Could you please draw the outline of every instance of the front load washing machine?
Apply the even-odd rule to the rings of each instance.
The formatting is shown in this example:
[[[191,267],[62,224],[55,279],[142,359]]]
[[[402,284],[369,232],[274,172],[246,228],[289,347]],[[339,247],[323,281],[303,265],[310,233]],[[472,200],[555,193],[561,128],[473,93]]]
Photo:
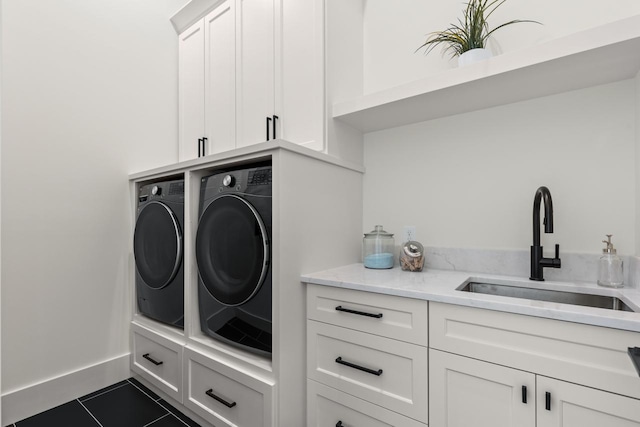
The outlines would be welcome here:
[[[136,271],[136,296],[139,312],[148,317],[167,324],[182,328],[184,323],[184,291],[183,246],[184,196],[184,180],[174,180],[143,185],[139,188],[137,213],[134,235],[134,252]]]
[[[201,328],[204,333],[218,340],[254,353],[270,357],[272,350],[272,278],[271,264],[272,220],[272,169],[270,163],[262,163],[222,171],[202,179],[200,196],[199,217],[195,251],[199,275],[198,297]]]

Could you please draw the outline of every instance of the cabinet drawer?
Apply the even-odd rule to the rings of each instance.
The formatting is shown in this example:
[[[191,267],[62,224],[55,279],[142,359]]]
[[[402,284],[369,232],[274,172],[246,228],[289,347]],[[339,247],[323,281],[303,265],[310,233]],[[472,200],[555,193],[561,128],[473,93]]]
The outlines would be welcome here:
[[[426,427],[426,425],[355,397],[308,379],[307,386],[308,412],[307,417],[307,427],[332,427],[337,425],[341,422],[344,427],[352,426],[381,427]]]
[[[640,379],[627,353],[628,347],[640,346],[640,333],[509,313],[437,303],[432,303],[430,307],[430,347],[532,372],[633,397],[640,398]]]
[[[183,345],[133,323],[132,327],[133,337],[132,370],[145,378],[164,392],[178,401],[182,403],[182,353]]]
[[[427,366],[428,348],[313,321],[308,321],[308,354],[307,373],[309,378],[415,419],[423,423],[427,423]]]
[[[331,287],[308,285],[307,310],[308,318],[327,323],[412,343],[427,346],[428,340],[428,302],[420,300]]]
[[[272,404],[273,384],[265,382],[255,377],[243,373],[227,365],[206,356],[189,348],[185,348],[185,406],[216,426],[269,427],[273,425],[272,415],[273,413]]]

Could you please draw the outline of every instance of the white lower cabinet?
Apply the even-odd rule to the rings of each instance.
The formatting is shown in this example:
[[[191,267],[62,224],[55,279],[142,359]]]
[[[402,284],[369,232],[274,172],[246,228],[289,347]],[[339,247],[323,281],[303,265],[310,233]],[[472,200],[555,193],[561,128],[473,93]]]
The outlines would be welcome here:
[[[358,398],[312,380],[308,380],[307,388],[309,407],[307,415],[307,427],[332,427],[336,426],[347,427],[425,427],[421,423]]]
[[[349,427],[364,426],[425,426],[428,420],[428,392],[427,303],[398,297],[378,296],[359,291],[339,290],[328,287],[310,285],[307,294],[307,369],[308,387],[307,406],[309,426]]]
[[[510,368],[432,349],[430,353],[430,425],[446,427],[464,427],[472,425],[479,427],[640,427],[640,400],[635,399]]]
[[[537,419],[539,427],[640,427],[640,400],[549,378],[537,376]],[[546,405],[548,392],[549,406]]]
[[[270,427],[274,425],[273,418],[273,384],[229,366],[208,356],[186,347],[184,351],[184,384],[185,394],[184,403],[186,407],[216,426],[261,427]]]
[[[471,425],[482,427],[640,427],[640,380],[626,353],[628,347],[638,342],[640,334],[631,332],[568,322],[438,303],[429,303],[430,347],[429,353],[430,425],[442,427],[459,427]]]
[[[429,370],[430,404],[430,418],[429,422],[430,426],[453,427],[473,426],[480,427],[535,427],[535,375],[530,373],[431,349]]]
[[[182,403],[182,368],[183,344],[140,325],[132,323],[133,347],[131,365],[131,369],[177,401]]]

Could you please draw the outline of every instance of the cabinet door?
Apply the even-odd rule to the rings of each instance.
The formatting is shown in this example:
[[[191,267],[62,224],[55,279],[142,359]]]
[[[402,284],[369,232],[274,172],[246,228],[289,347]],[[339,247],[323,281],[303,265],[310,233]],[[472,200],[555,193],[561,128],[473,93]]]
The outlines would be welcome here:
[[[206,115],[205,132],[208,139],[206,154],[217,153],[235,148],[236,134],[236,54],[235,50],[236,36],[236,10],[234,0],[225,0],[204,18],[205,35],[204,58],[205,90],[206,95],[205,106]]]
[[[537,376],[537,383],[538,406],[537,410],[538,427],[640,427],[640,400],[627,397],[545,377]],[[549,401],[547,406],[547,392]]]
[[[281,124],[282,132],[277,137],[320,151],[324,149],[325,116],[324,101],[325,90],[324,57],[324,0],[314,0],[296,1],[282,1],[282,20],[278,31],[282,34],[280,62],[276,64],[276,113],[283,117]]]
[[[237,133],[236,146],[240,147],[266,141],[266,118],[274,115],[274,4],[275,0],[237,0],[238,9],[236,15],[237,29],[236,33],[238,38],[236,46],[237,60],[237,92],[236,101]]]
[[[429,350],[429,393],[430,397],[429,408],[429,425],[443,427],[535,427],[535,378],[533,374],[436,350]]]
[[[179,35],[179,161],[196,158],[198,154],[198,140],[204,136],[205,121],[204,72],[204,30],[203,21],[201,20]]]

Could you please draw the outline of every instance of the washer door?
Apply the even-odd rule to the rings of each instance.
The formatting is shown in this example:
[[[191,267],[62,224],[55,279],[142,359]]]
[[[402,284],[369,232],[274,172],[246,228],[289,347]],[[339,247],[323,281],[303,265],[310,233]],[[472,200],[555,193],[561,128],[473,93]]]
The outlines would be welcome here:
[[[182,233],[174,212],[166,205],[160,202],[152,201],[143,208],[137,218],[134,236],[134,254],[136,267],[138,272],[146,285],[155,289],[160,289],[168,285],[175,277],[180,267],[182,260]]]
[[[253,297],[262,285],[266,277],[269,260],[268,236],[263,222],[255,208],[245,200],[235,195],[222,195],[214,200],[205,210],[200,219],[196,239],[196,257],[200,278],[212,297],[224,305],[231,306],[241,305]]]

